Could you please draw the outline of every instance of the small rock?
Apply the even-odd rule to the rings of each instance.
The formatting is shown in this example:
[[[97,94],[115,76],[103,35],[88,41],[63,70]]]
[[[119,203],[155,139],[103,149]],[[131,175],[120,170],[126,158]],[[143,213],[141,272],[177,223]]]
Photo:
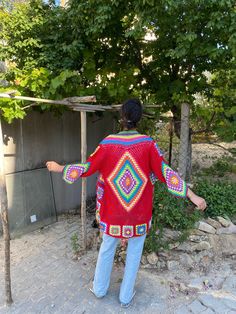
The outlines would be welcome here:
[[[236,225],[235,225],[231,223],[229,227],[222,228],[218,229],[216,233],[219,234],[236,234]]]
[[[196,263],[200,263],[200,262],[202,259],[203,258],[207,256],[209,256],[211,259],[212,255],[210,252],[209,252],[202,250],[204,251],[201,251],[197,254],[196,254],[193,256],[192,257]]]
[[[182,292],[184,292],[188,290],[188,289],[184,283],[180,283],[179,286],[179,290]]]
[[[216,233],[216,229],[207,223],[202,221],[200,221],[197,223],[197,227],[198,229],[207,233],[215,234]]]
[[[144,254],[141,258],[141,263],[142,265],[146,265],[148,263],[147,258]]]
[[[199,243],[199,242],[208,240],[208,236],[206,235],[190,235],[189,238],[190,241]]]
[[[218,216],[217,219],[223,227],[229,227],[232,222],[230,220],[226,220],[226,219],[220,216]]]
[[[201,231],[197,229],[192,229],[191,232],[192,235],[205,235],[205,232]]]
[[[161,259],[162,258],[168,259],[170,255],[170,253],[168,252],[160,251],[159,253],[158,251],[158,255]]]
[[[185,243],[181,243],[178,247],[177,249],[178,251],[182,251],[189,252],[190,253],[194,251],[194,246],[193,244],[188,242],[183,242]]]
[[[170,271],[178,269],[179,265],[179,263],[178,262],[173,260],[174,261],[167,261],[167,267],[169,271],[170,269]]]
[[[192,267],[193,263],[193,259],[187,254],[185,253],[180,255],[180,261],[182,265],[183,263],[183,265],[188,267]]]
[[[174,240],[178,239],[181,234],[181,232],[179,231],[174,230],[166,228],[164,228],[163,231],[163,238],[165,241],[168,240]]]
[[[156,253],[154,252],[150,253],[148,256],[147,254],[147,259],[148,263],[152,265],[156,265],[158,261],[158,257]]]
[[[158,261],[157,264],[157,268],[158,270],[162,270],[166,268],[166,263],[163,261]]]
[[[178,242],[173,242],[175,243],[170,243],[169,246],[170,251],[171,250],[176,248],[181,244]]]
[[[206,241],[203,241],[195,245],[194,246],[194,250],[197,251],[209,250],[211,247],[210,243]]]
[[[206,221],[207,223],[216,229],[220,228],[221,226],[221,224],[217,221],[209,217],[206,219]]]

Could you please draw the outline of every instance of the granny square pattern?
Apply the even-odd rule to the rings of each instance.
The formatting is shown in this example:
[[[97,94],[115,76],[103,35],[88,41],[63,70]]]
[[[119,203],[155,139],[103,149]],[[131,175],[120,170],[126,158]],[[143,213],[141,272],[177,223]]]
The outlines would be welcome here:
[[[149,177],[150,177],[150,180],[152,184],[153,186],[157,180],[157,178],[154,173],[151,173]]]
[[[102,199],[104,192],[104,190],[100,185],[97,189],[97,197],[100,201]]]
[[[178,174],[169,167],[166,163],[162,162],[162,173],[166,181],[167,186],[170,193],[174,194],[175,196],[184,198],[187,194],[187,184],[182,180]]]
[[[135,160],[129,152],[126,152],[119,161],[116,166],[114,170],[113,170],[108,178],[108,181],[113,191],[122,205],[126,211],[130,211],[138,202],[147,183],[147,178]]]
[[[63,178],[67,183],[71,184],[75,182],[83,173],[87,172],[90,166],[90,164],[88,161],[87,163],[83,163],[68,165],[64,167],[63,172]]]
[[[99,210],[100,210],[101,206],[101,203],[98,201],[96,201],[96,209]]]
[[[132,237],[134,232],[133,229],[134,229],[133,226],[123,226],[122,231],[122,236],[126,238]]]
[[[109,234],[113,236],[121,236],[121,227],[118,225],[110,225],[109,230]]]
[[[100,224],[99,224],[101,231],[106,232],[107,230],[107,224],[101,221],[100,220]]]
[[[142,235],[146,233],[147,231],[147,224],[139,224],[141,225],[136,225],[136,234],[138,235]]]

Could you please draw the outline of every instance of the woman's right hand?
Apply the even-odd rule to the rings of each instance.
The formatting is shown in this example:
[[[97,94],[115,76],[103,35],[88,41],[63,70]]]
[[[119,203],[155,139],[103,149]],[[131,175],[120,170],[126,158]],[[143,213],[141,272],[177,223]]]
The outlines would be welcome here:
[[[46,162],[47,169],[52,172],[63,172],[64,166],[59,164],[54,161],[50,161]]]

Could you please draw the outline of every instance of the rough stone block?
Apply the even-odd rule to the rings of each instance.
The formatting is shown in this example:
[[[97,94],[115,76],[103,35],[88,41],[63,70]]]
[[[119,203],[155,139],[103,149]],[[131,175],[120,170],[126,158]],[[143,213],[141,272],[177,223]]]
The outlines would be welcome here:
[[[147,259],[148,263],[152,265],[156,265],[158,261],[158,257],[156,253],[154,252],[151,253],[147,255]]]
[[[216,233],[216,229],[207,223],[202,221],[199,221],[196,226],[197,226],[198,229],[207,233],[214,234]]]
[[[229,227],[232,222],[231,221],[224,218],[220,216],[217,216],[217,219],[223,227]]]
[[[217,221],[216,220],[209,217],[206,219],[206,221],[207,223],[216,229],[221,228],[221,224]]]

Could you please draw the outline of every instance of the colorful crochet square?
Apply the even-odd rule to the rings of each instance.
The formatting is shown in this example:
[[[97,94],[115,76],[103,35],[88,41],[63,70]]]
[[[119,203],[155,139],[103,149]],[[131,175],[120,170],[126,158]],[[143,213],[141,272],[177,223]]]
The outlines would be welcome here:
[[[142,235],[146,233],[147,231],[147,224],[142,224],[140,225],[136,225],[136,235]]]
[[[99,210],[100,210],[101,206],[101,204],[98,200],[96,203],[96,209]]]
[[[134,232],[133,229],[134,229],[133,226],[123,226],[122,229],[122,236],[127,238],[132,237]]]
[[[138,202],[147,183],[147,178],[135,160],[129,152],[126,152],[119,161],[114,169],[108,178],[108,181],[113,191],[123,206],[125,210],[130,211]]]
[[[87,172],[90,166],[90,165],[89,161],[88,163],[74,164],[70,165],[66,165],[63,170],[63,178],[67,183],[71,184],[75,182],[83,173]]]
[[[157,178],[154,173],[151,173],[150,176],[150,180],[152,184],[153,186],[157,180]]]
[[[109,230],[109,234],[113,236],[120,236],[121,234],[121,227],[118,225],[110,225]]]
[[[163,162],[162,163],[162,173],[166,181],[167,186],[169,191],[170,192],[175,195],[175,196],[184,198],[187,194],[187,186],[186,184],[175,171],[172,170],[168,165]]]
[[[160,156],[163,156],[163,154],[159,147],[157,143],[155,143],[155,147],[157,151]]]
[[[103,188],[99,186],[97,189],[97,197],[99,200],[102,199],[104,193],[104,189]]]
[[[104,184],[105,183],[103,178],[101,174],[100,174],[98,178],[98,182],[101,184]]]
[[[101,221],[100,220],[100,224],[99,224],[101,231],[106,232],[107,228],[107,224]]]

